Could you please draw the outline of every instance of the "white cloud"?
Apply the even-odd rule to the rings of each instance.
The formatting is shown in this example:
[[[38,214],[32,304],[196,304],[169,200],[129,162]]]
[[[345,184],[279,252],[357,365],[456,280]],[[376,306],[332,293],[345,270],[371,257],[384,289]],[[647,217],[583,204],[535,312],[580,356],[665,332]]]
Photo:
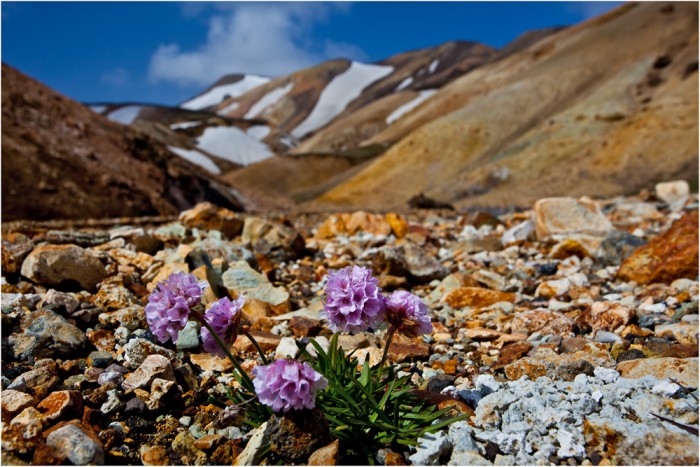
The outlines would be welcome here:
[[[326,21],[331,13],[347,11],[349,5],[342,3],[234,3],[216,4],[208,25],[208,34],[205,43],[192,50],[182,50],[178,44],[161,44],[150,59],[149,77],[153,82],[168,81],[183,85],[207,85],[228,73],[251,73],[270,76],[286,74],[331,58],[338,58],[339,54],[352,59],[361,59],[366,56],[357,46],[329,41],[322,42],[321,50],[311,34],[314,24]],[[190,16],[201,13],[188,9],[184,14]]]

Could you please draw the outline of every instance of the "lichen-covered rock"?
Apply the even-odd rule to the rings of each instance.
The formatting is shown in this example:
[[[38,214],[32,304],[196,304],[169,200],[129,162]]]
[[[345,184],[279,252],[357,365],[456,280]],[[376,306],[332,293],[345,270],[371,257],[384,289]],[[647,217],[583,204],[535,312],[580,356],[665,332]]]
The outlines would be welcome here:
[[[84,332],[61,316],[49,310],[41,310],[27,314],[22,318],[20,326],[23,331],[11,335],[8,340],[15,358],[22,360],[31,360],[37,358],[59,356],[70,356],[84,348],[87,342],[87,338]]]
[[[99,465],[104,464],[105,460],[103,446],[98,442],[89,436],[80,428],[73,424],[68,424],[50,433],[47,438],[46,443],[55,449],[62,455],[68,459],[75,465]]]
[[[270,419],[267,431],[270,441],[270,451],[288,463],[305,463],[313,452],[329,443],[331,439],[328,422],[323,412],[318,408],[310,412],[305,410],[298,411],[292,410],[284,414],[276,414]]]

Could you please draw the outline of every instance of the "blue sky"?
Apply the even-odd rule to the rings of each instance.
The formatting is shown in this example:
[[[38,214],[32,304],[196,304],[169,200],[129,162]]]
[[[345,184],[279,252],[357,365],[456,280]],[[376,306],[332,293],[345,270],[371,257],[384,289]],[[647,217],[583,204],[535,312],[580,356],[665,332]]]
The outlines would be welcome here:
[[[377,61],[407,50],[433,46],[451,40],[471,40],[500,48],[525,31],[551,26],[572,25],[613,8],[618,2],[355,2],[329,3],[261,2],[212,3],[194,2],[12,2],[2,1],[2,60],[66,95],[82,102],[138,101],[168,104],[177,104],[198,93],[225,73],[244,72],[275,76],[284,74],[334,58],[345,57],[368,62]]]

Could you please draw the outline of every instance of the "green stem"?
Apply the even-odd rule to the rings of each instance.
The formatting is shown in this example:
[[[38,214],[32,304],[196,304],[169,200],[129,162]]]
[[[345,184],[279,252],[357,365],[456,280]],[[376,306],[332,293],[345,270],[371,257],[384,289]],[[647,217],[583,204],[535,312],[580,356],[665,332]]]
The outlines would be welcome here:
[[[383,368],[385,364],[388,355],[388,351],[391,343],[391,341],[396,330],[396,328],[392,324],[389,328],[386,339],[386,345],[384,350],[382,359],[380,363],[380,368]]]
[[[198,321],[207,328],[216,341],[219,346],[232,363],[237,371],[238,371],[243,381],[247,390],[254,391],[254,387],[250,378],[240,365],[238,361],[231,352],[228,347],[205,319],[198,312],[192,313]]]
[[[270,364],[269,363],[269,362],[261,348],[257,342],[253,337],[247,330],[243,330],[243,334],[247,337],[256,349],[260,356],[262,360],[264,365]]]

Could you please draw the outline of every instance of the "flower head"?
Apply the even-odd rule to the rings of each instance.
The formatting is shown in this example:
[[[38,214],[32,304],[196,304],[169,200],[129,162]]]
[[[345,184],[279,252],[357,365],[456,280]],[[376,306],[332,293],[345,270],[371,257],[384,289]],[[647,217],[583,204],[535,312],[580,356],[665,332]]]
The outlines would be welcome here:
[[[233,301],[226,297],[222,298],[211,305],[211,306],[205,313],[204,318],[220,338],[224,342],[230,344],[234,342],[237,336],[237,332],[241,319],[241,310],[245,301],[245,297],[241,296]],[[205,350],[224,359],[225,354],[210,331],[205,327],[201,327],[201,336]]]
[[[417,296],[407,291],[394,291],[385,301],[386,313],[386,320],[400,332],[408,336],[414,337],[432,332],[432,324],[429,315],[429,309]]]
[[[288,359],[279,359],[268,365],[255,367],[252,371],[255,378],[253,382],[256,393],[260,402],[265,405],[269,406],[276,412],[282,411],[286,412],[292,409],[314,409],[316,392],[327,387],[328,381],[319,373],[314,370],[307,364]]]
[[[323,313],[328,320],[331,328],[335,331],[341,330],[352,332],[360,332],[383,321],[383,300],[377,279],[372,277],[369,269],[356,266],[349,266],[330,274],[325,292],[327,297]]]
[[[191,308],[199,304],[201,300],[202,292],[206,282],[198,282],[193,275],[180,272],[171,275],[164,281],[158,283],[156,289],[149,297],[145,310],[147,322],[151,330],[161,343],[170,339],[176,344],[179,332],[186,324],[191,312]]]

